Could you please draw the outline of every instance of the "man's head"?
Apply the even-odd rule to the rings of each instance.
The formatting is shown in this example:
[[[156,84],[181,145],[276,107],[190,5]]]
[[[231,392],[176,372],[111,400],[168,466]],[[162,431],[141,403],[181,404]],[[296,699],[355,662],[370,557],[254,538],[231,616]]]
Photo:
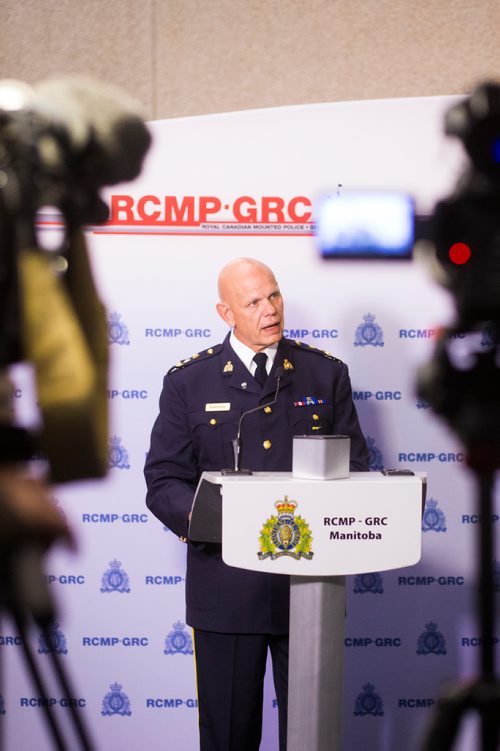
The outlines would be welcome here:
[[[279,288],[273,273],[269,267],[259,261],[249,258],[238,258],[228,263],[220,272],[218,286],[220,300],[216,307],[221,318],[234,329],[234,334],[241,342],[257,352],[279,341],[282,336],[284,323],[283,314],[283,302]]]

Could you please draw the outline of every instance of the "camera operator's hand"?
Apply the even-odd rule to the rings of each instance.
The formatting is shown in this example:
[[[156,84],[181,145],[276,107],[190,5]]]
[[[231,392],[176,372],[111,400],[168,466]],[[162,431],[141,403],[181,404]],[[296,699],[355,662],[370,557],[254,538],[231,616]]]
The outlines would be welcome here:
[[[32,477],[23,465],[12,464],[0,466],[0,552],[4,553],[24,543],[34,542],[46,549],[58,539],[74,547],[74,538],[64,518],[52,500],[50,486],[44,480]]]

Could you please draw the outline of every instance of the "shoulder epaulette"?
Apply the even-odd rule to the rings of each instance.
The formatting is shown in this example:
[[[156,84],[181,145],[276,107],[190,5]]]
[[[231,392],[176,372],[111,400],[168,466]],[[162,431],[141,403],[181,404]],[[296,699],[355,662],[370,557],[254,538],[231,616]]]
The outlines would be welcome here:
[[[289,343],[294,347],[301,350],[311,352],[323,356],[323,357],[342,364],[342,360],[334,356],[330,353],[326,351],[313,346],[306,343],[295,340],[293,340]]]
[[[195,354],[183,360],[178,361],[177,363],[168,370],[168,374],[172,373],[194,363],[201,362],[205,361],[214,355],[221,351],[223,345],[221,343],[216,345],[205,350]]]

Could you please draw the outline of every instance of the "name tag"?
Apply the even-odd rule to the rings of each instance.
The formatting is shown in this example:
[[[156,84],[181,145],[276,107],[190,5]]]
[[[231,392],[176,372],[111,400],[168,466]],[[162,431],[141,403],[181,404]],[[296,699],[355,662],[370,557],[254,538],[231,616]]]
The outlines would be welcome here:
[[[232,404],[225,402],[227,403],[207,403],[205,406],[205,411],[210,412],[229,411]]]

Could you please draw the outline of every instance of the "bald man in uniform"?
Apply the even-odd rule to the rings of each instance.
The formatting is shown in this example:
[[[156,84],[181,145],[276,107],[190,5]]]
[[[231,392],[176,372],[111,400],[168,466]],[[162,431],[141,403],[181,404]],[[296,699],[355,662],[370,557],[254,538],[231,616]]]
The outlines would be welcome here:
[[[271,269],[255,259],[241,258],[228,262],[219,275],[217,312],[232,330],[223,342],[173,366],[164,379],[159,414],[153,427],[145,471],[148,508],[187,545],[186,599],[188,624],[193,627],[196,657],[201,751],[258,751],[261,742],[263,685],[268,648],[272,658],[274,683],[278,702],[280,751],[286,750],[289,604],[289,577],[228,567],[221,559],[221,545],[188,543],[188,520],[197,483],[203,471],[219,471],[234,464],[232,445],[242,413],[261,404],[263,408],[243,420],[241,466],[256,471],[292,471],[292,440],[294,435],[342,434],[351,436],[351,471],[368,471],[368,450],[356,415],[347,366],[335,357],[310,346],[283,338],[284,306],[279,286]],[[278,399],[272,407],[265,406],[276,393],[278,367],[281,375]],[[254,356],[264,353],[264,362],[255,363]]]

